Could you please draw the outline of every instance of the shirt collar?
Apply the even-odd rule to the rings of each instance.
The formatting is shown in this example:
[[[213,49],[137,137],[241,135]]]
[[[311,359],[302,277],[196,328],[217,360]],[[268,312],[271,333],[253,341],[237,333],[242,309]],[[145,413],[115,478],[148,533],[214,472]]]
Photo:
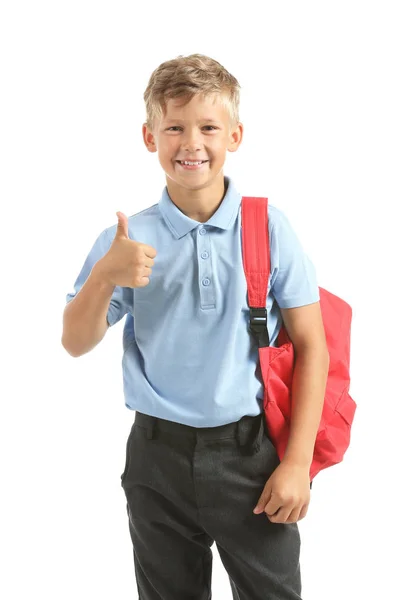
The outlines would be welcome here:
[[[225,195],[217,210],[205,224],[206,225],[217,227],[224,230],[230,229],[233,225],[241,203],[242,196],[236,189],[232,179],[224,175],[226,190]],[[167,186],[165,186],[158,204],[161,215],[174,236],[178,239],[182,237],[200,225],[200,222],[192,219],[181,212],[171,199],[168,193]]]

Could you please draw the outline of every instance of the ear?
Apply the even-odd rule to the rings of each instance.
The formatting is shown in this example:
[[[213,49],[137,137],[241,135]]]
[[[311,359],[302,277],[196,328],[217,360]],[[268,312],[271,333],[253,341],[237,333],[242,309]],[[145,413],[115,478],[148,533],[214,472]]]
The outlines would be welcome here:
[[[242,123],[240,121],[229,133],[230,140],[226,149],[231,152],[235,152],[240,145],[242,141],[244,128]]]
[[[144,142],[149,152],[156,152],[157,150],[156,139],[154,135],[149,129],[147,125],[147,123],[144,123],[142,127],[142,133]]]

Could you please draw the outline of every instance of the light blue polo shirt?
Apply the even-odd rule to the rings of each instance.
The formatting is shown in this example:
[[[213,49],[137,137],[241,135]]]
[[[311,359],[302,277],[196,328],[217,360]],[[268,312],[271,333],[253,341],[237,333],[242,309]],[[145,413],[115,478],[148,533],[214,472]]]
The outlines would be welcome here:
[[[171,200],[166,186],[163,190],[159,202],[129,217],[129,238],[153,246],[157,252],[149,284],[141,288],[115,287],[106,316],[111,327],[127,315],[124,326],[122,368],[125,405],[131,410],[196,427],[214,427],[239,420],[245,415],[257,416],[262,410],[263,387],[258,358],[258,347],[248,329],[249,311],[246,280],[242,261],[241,196],[230,177],[224,176],[226,194],[213,216],[204,224],[186,216]],[[319,301],[319,290],[314,266],[304,250],[286,216],[281,210],[268,203],[271,268],[267,299],[269,344],[274,345],[282,322],[279,308],[298,307]],[[109,249],[116,232],[116,224],[104,230],[97,238],[74,284],[75,291],[66,295],[66,302],[70,301],[84,284],[93,266]]]

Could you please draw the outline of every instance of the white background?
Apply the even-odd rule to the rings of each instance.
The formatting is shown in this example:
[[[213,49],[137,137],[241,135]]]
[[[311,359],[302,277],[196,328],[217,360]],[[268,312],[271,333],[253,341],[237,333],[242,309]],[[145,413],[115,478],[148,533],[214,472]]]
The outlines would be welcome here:
[[[246,131],[239,151],[229,154],[224,168],[242,194],[264,196],[285,211],[317,270],[319,285],[346,300],[353,308],[350,393],[358,404],[350,447],[342,463],[317,475],[307,517],[299,522],[304,600],[332,600],[409,598],[412,588],[414,517],[413,510],[414,368],[413,215],[414,191],[414,19],[412,2],[351,1],[248,3],[245,8],[240,2],[163,3],[88,1],[3,2],[0,13],[1,107],[1,279],[2,327],[1,426],[0,596],[6,600],[33,598],[45,600],[136,599],[137,595],[124,494],[119,482],[125,459],[125,445],[134,415],[124,407],[121,364],[123,320],[109,330],[101,345],[76,360],[61,347],[62,317],[66,298],[98,233],[117,222],[116,211],[133,214],[157,202],[166,181],[156,155],[146,151],[140,130],[145,118],[143,94],[152,71],[163,61],[197,52],[208,55],[222,63],[242,84],[240,116]],[[214,544],[213,599],[231,599],[229,581]]]

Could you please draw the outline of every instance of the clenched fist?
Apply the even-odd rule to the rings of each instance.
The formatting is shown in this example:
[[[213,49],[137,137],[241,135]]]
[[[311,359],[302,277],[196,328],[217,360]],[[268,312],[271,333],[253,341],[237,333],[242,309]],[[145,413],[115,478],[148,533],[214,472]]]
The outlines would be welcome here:
[[[117,230],[111,246],[107,253],[100,260],[101,272],[107,281],[112,285],[117,286],[134,288],[147,286],[150,281],[149,277],[152,272],[153,260],[157,253],[154,248],[146,244],[129,239],[128,234],[128,218],[121,212],[117,212],[118,222]]]

